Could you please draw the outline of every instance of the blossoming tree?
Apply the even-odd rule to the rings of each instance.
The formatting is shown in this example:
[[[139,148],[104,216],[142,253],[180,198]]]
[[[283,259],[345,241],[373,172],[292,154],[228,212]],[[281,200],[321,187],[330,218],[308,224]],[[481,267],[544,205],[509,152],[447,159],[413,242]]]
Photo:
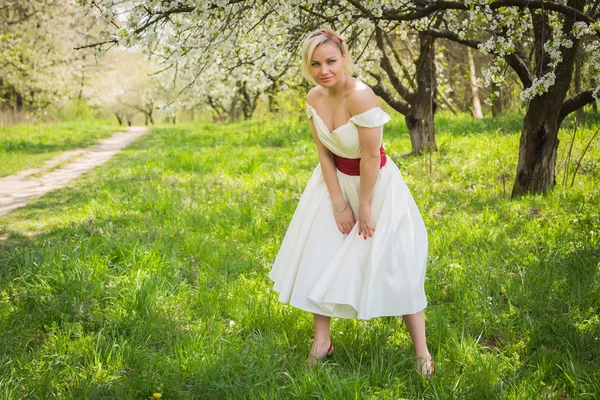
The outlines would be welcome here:
[[[583,51],[583,70],[590,84],[596,83],[600,72],[600,48],[598,39],[600,32],[600,1],[569,0],[565,3],[541,1],[514,1],[469,1],[462,5],[452,5],[443,17],[446,22],[446,29],[427,28],[423,31],[433,36],[449,39],[479,50],[494,57],[484,72],[483,85],[501,85],[504,79],[503,70],[508,66],[515,71],[523,86],[521,97],[527,104],[520,143],[517,171],[512,193],[513,197],[528,192],[545,192],[555,185],[555,168],[558,143],[558,131],[563,120],[569,114],[598,99],[599,87],[591,87],[577,91],[572,97],[567,98],[579,46]],[[526,54],[534,55],[532,61]]]
[[[600,74],[600,56],[598,48],[600,1],[570,0],[563,2],[544,0],[475,0],[460,1],[350,0],[334,2],[316,0],[298,1],[217,0],[202,2],[150,0],[146,1],[80,0],[79,3],[98,12],[114,29],[106,31],[104,41],[94,45],[126,44],[139,43],[174,65],[190,58],[197,77],[217,63],[227,75],[239,68],[253,68],[259,72],[254,80],[243,80],[240,85],[256,85],[261,76],[283,76],[290,66],[299,42],[306,32],[326,24],[343,32],[359,58],[365,53],[372,55],[359,64],[378,81],[372,87],[388,104],[405,115],[415,153],[425,148],[435,149],[434,123],[436,80],[434,38],[443,37],[476,48],[494,56],[484,73],[483,84],[502,84],[504,66],[511,66],[523,84],[522,99],[527,102],[519,152],[519,158],[513,196],[528,192],[543,192],[553,187],[559,127],[565,116],[598,98],[598,88],[590,87],[567,99],[577,51],[584,37],[592,38],[584,47],[586,54],[583,71],[597,78]],[[407,89],[389,52],[394,55],[393,45],[386,36],[407,29],[419,32],[419,53],[415,65],[417,86],[412,90]],[[119,14],[125,15],[125,23],[117,23]],[[527,47],[531,49],[532,61],[526,55]],[[252,96],[246,96],[251,108]],[[389,82],[393,89],[389,89],[384,82]],[[377,63],[380,71],[372,70]],[[368,62],[377,58],[378,63]],[[385,80],[379,71],[386,74]]]

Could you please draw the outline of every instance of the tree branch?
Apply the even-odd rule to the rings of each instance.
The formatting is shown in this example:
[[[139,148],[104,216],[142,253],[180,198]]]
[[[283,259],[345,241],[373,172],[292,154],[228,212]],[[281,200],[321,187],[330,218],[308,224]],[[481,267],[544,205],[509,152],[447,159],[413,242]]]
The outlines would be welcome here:
[[[527,63],[523,55],[517,52],[504,56],[506,61],[512,68],[521,80],[523,87],[528,88],[531,84],[533,79]],[[450,40],[454,42],[459,43],[477,50],[481,44],[480,41],[469,39],[460,39],[457,33],[447,30],[426,29],[424,32],[436,37]]]
[[[582,92],[564,101],[559,112],[558,123],[559,127],[562,122],[569,114],[578,110],[586,105],[594,102],[595,100],[592,95],[595,90],[591,89]]]
[[[75,49],[73,50],[79,50],[87,48],[94,47],[102,46],[102,45],[110,43],[114,45],[117,44],[118,44],[118,40],[114,39],[106,41],[94,43],[73,48]]]
[[[557,2],[538,0],[498,0],[490,3],[489,7],[494,10],[504,7],[512,7],[527,8],[531,10],[537,9],[541,9],[553,11],[572,17],[577,21],[584,21],[588,23],[595,23],[595,19],[572,7]],[[384,10],[381,17],[376,19],[403,21],[416,20],[429,16],[437,11],[450,10],[469,10],[469,6],[462,2],[442,1],[436,1],[430,5],[408,13],[399,13],[395,10]]]
[[[388,35],[384,33],[384,37],[397,63],[398,63],[404,74],[405,79],[407,79],[411,88],[413,92],[417,91],[417,87],[415,82],[413,78],[410,73],[409,69],[405,66],[398,52],[394,46],[392,41]]]
[[[299,9],[308,13],[323,20],[324,21],[329,23],[333,23],[337,22],[337,18],[335,17],[327,17],[327,16],[320,13],[318,13],[313,10],[309,8],[304,4],[298,6]]]
[[[136,35],[146,30],[150,26],[155,24],[161,20],[167,18],[172,14],[193,12],[197,8],[194,6],[183,6],[176,8],[159,13],[151,15],[149,15],[148,21],[142,26],[137,28],[134,32]],[[154,15],[156,18],[152,18]]]
[[[385,72],[388,76],[392,85],[399,95],[403,98],[408,102],[411,103],[414,97],[414,93],[410,92],[401,82],[396,74],[390,61],[386,54],[385,50],[385,46],[383,42],[383,32],[381,28],[377,26],[375,29],[376,43],[382,54],[380,65]]]
[[[377,85],[368,85],[374,92],[374,93],[380,97],[393,108],[397,111],[404,115],[407,115],[411,108],[409,104],[405,102],[399,100],[395,98],[393,94],[382,84],[381,76],[373,72],[369,72],[370,75],[374,77],[377,81]]]

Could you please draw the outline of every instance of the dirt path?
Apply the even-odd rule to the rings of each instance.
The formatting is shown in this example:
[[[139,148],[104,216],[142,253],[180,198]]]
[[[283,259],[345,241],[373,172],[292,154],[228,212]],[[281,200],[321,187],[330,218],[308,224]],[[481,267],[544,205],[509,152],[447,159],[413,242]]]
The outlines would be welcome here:
[[[50,191],[59,188],[93,168],[106,162],[115,154],[130,144],[142,135],[146,133],[148,129],[144,127],[130,127],[127,132],[119,132],[91,147],[84,149],[77,149],[68,151],[50,160],[41,168],[25,170],[10,176],[0,178],[0,216],[5,215]]]

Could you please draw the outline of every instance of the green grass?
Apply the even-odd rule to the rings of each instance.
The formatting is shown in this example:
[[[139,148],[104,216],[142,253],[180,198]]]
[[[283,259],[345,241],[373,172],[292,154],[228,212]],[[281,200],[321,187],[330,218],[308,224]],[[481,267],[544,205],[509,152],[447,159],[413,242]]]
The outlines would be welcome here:
[[[158,127],[99,169],[95,169],[64,190],[54,191],[0,221],[0,232],[9,235],[0,245],[0,398],[149,398],[157,391],[166,399],[198,398],[223,399],[258,398],[386,399],[413,398],[501,399],[560,398],[594,399],[600,396],[600,277],[598,271],[600,254],[599,179],[600,139],[589,150],[572,188],[561,185],[570,130],[561,131],[557,186],[550,194],[508,198],[516,165],[520,126],[518,116],[476,122],[469,117],[443,114],[438,117],[438,154],[400,157],[411,148],[401,116],[387,126],[383,144],[402,170],[428,226],[430,246],[426,287],[429,303],[426,313],[429,345],[436,362],[436,375],[430,383],[416,373],[410,336],[393,317],[367,321],[333,320],[332,332],[336,350],[333,360],[311,369],[304,364],[312,336],[312,315],[279,303],[267,275],[298,200],[318,158],[305,121],[252,122],[218,125]],[[594,127],[580,128],[571,158],[580,154]]]
[[[25,169],[41,167],[45,162],[67,150],[91,146],[101,139],[108,137],[121,128],[107,121],[95,119],[91,119],[87,121],[67,122],[52,124],[22,124],[0,127],[0,177],[10,175]]]

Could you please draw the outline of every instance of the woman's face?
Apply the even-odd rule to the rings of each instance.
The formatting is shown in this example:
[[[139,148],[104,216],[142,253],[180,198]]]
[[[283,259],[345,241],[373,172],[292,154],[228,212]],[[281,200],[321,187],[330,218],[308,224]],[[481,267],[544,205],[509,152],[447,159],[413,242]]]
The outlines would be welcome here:
[[[342,80],[345,75],[344,67],[345,61],[345,56],[342,56],[341,52],[338,46],[330,42],[326,42],[318,46],[314,51],[312,55],[310,67],[310,72],[315,81],[320,85],[324,87],[332,87]]]

